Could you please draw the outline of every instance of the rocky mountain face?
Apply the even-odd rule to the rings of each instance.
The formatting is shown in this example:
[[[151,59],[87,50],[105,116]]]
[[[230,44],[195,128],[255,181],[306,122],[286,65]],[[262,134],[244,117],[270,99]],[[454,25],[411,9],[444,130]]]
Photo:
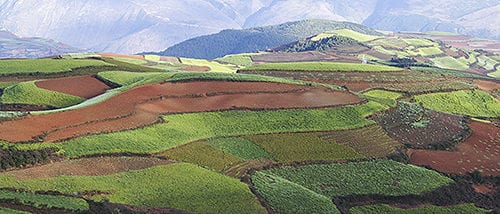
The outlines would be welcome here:
[[[22,38],[18,37],[10,32],[0,28],[0,58],[36,58],[52,56],[67,53],[81,52],[81,49],[74,48],[68,45],[62,43],[47,39],[39,38]]]
[[[160,1],[156,0],[0,0],[0,26],[22,37],[42,37],[56,40],[76,47],[105,52],[132,53],[147,51],[159,51],[189,38],[218,32],[223,29],[237,29],[276,24],[292,21],[317,18],[362,23],[374,28],[397,31],[451,31],[481,37],[500,39],[500,3],[496,0],[467,1],[463,0],[164,0]]]

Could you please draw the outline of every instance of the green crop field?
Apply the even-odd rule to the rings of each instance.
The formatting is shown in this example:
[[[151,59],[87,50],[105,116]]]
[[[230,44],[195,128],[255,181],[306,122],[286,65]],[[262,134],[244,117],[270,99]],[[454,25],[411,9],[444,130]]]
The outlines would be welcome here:
[[[369,45],[374,46],[381,46],[385,48],[396,49],[403,49],[407,47],[408,45],[406,42],[401,39],[396,39],[383,38],[379,39],[368,42]]]
[[[241,70],[258,71],[323,71],[327,72],[344,71],[349,71],[372,72],[388,72],[401,71],[403,70],[400,68],[381,65],[361,64],[353,63],[327,62],[294,62],[290,63],[270,63],[251,66]]]
[[[259,180],[268,176],[278,177],[294,183],[317,193],[332,198],[338,196],[360,195],[367,194],[376,194],[396,196],[414,194],[420,194],[431,191],[437,188],[451,183],[453,180],[443,176],[436,172],[423,168],[411,165],[407,165],[389,160],[384,160],[380,161],[356,162],[341,164],[328,164],[308,165],[296,167],[283,167],[260,171],[261,175],[257,177],[252,177],[252,182],[259,182],[262,184],[272,185],[274,179],[269,179],[265,181],[253,181]],[[256,185],[258,193],[260,187]]]
[[[202,59],[180,58],[182,64],[198,66],[206,66],[210,68],[210,71],[215,72],[231,73],[235,73],[237,69],[237,67],[233,65],[223,64],[219,63],[215,61],[210,61]]]
[[[431,74],[437,74],[441,75],[452,76],[468,78],[486,78],[483,76],[466,72],[460,72],[455,70],[451,70],[439,68],[427,67],[411,67],[412,72],[413,71],[426,73]]]
[[[374,50],[380,53],[387,55],[394,56],[398,56],[396,57],[402,58],[410,56],[411,54],[402,51],[390,49],[385,48],[381,46],[374,46],[373,49]]]
[[[52,73],[68,71],[72,69],[83,67],[96,66],[113,66],[113,65],[100,60],[80,59],[31,59],[27,60],[0,60],[0,75],[24,74],[25,73]]]
[[[169,82],[184,82],[200,80],[208,80],[228,81],[241,82],[269,82],[291,84],[308,85],[320,87],[324,87],[341,90],[341,87],[329,84],[324,84],[320,83],[297,80],[275,77],[259,75],[250,74],[230,73],[208,72],[199,72],[195,73],[183,72],[176,72],[172,77],[167,80]]]
[[[394,100],[399,98],[403,95],[400,93],[383,90],[371,90],[369,91],[364,93],[364,95],[368,95],[367,96],[379,98],[392,99]]]
[[[403,41],[407,43],[409,45],[417,47],[426,46],[439,46],[439,44],[428,39],[423,39],[411,38],[403,39]]]
[[[253,61],[252,62],[251,56],[256,55],[260,55],[260,53],[245,53],[241,54],[227,55],[221,58],[216,59],[216,61],[226,63],[237,65],[241,67],[246,67],[252,65]]]
[[[12,86],[17,84],[20,82],[0,82],[0,89],[4,89],[10,86]]]
[[[14,192],[10,191],[0,190],[0,201],[5,200],[12,200],[24,205],[31,206],[38,208],[57,208],[75,212],[88,210],[89,206],[86,201],[81,198],[68,197],[64,196],[44,195],[22,192]]]
[[[156,55],[152,55],[148,54],[149,55],[144,55],[145,60],[151,61],[155,61],[156,62],[161,60],[161,56]]]
[[[495,78],[500,79],[500,66],[497,67],[495,72],[488,73],[488,76]]]
[[[248,160],[253,159],[265,158],[272,159],[272,156],[263,149],[256,144],[250,140],[244,138],[238,137],[230,137],[228,138],[213,138],[206,141],[207,144],[211,146],[219,149],[241,158]]]
[[[129,58],[117,57],[113,57],[113,59],[118,61],[132,64],[137,65],[145,65],[147,62],[148,61],[143,59]]]
[[[477,207],[473,204],[465,204],[446,207],[434,206],[426,206],[417,208],[405,209],[397,208],[381,204],[383,205],[374,205],[362,206],[354,207],[350,209],[350,213],[355,214],[378,214],[382,213],[405,214],[416,214],[429,213],[450,214],[483,214],[490,213],[490,211]]]
[[[250,191],[247,185],[234,178],[227,177],[217,173],[191,164],[180,163],[154,167],[141,170],[136,170],[104,176],[63,176],[45,179],[18,180],[8,175],[0,175],[0,187],[12,187],[29,191],[39,191],[56,190],[63,193],[71,194],[92,191],[108,192],[108,194],[90,196],[95,200],[109,199],[110,202],[141,206],[174,208],[199,213],[264,213],[265,209],[260,205],[257,199]]]
[[[206,144],[202,142],[195,142],[189,144],[183,145],[160,153],[158,156],[163,157],[170,159],[184,162],[191,163],[211,169],[220,172],[227,170],[231,166],[244,162],[245,160],[223,151]]]
[[[312,41],[318,41],[322,39],[334,36],[342,36],[351,38],[360,42],[365,42],[377,39],[382,37],[377,36],[360,33],[359,32],[348,29],[337,29],[339,30],[330,31],[320,34],[317,36],[312,38]]]
[[[40,105],[53,106],[51,107],[61,108],[70,106],[75,105],[84,101],[86,99],[79,97],[62,93],[39,88],[36,86],[34,80],[29,82],[24,82],[5,88],[3,94],[0,99],[2,104],[21,104]]]
[[[96,154],[121,153],[126,152],[144,154],[154,153],[169,149],[192,141],[219,136],[232,136],[246,134],[260,134],[282,132],[315,131],[328,130],[341,130],[362,127],[375,123],[364,118],[376,112],[390,108],[375,102],[369,102],[362,105],[337,108],[314,110],[290,110],[255,112],[236,111],[232,112],[214,112],[171,115],[167,115],[162,118],[168,122],[134,130],[79,138],[62,144],[39,144],[21,145],[25,148],[52,147],[60,148],[65,155],[73,157]]]
[[[427,47],[423,48],[418,48],[416,53],[422,56],[429,56],[438,55],[443,53],[441,49],[438,47]]]
[[[137,72],[115,71],[106,71],[98,73],[99,77],[108,81],[118,84],[122,86],[136,86],[145,84],[149,83],[158,82],[165,80],[173,76],[175,73],[166,72],[162,73],[154,72]]]
[[[67,54],[59,55],[64,59],[80,59],[93,58],[97,58],[102,57],[98,54],[94,53],[71,53]]]
[[[317,193],[300,185],[275,175],[262,172],[256,172],[252,177],[252,182],[258,194],[264,198],[274,212],[279,213],[293,214],[298,213],[340,213],[329,197]]]
[[[484,55],[480,55],[482,56],[477,57],[477,65],[478,65],[484,68],[484,69],[494,71],[495,69],[495,65],[499,63],[500,63],[500,61],[498,61]]]
[[[424,107],[439,111],[470,116],[479,117],[500,117],[500,101],[494,98],[486,92],[478,90],[464,90],[460,91],[428,94],[415,96],[416,101],[423,104]]]
[[[0,207],[0,213],[7,214],[30,214],[30,212],[15,210],[7,208]]]
[[[279,162],[299,162],[313,160],[349,160],[365,158],[365,156],[357,152],[351,147],[333,142],[329,142],[321,139],[316,133],[298,133],[294,134],[259,135],[246,137],[260,146],[276,160]]]
[[[283,163],[310,161],[335,160],[351,160],[356,159],[385,157],[396,151],[396,148],[402,146],[390,138],[385,133],[379,126],[373,125],[357,129],[322,132],[294,133],[251,135],[239,137],[213,138],[184,145],[159,153],[158,155],[172,159],[195,164],[213,169],[220,172],[224,172],[234,166],[249,160],[263,158],[274,160]]]
[[[441,68],[457,70],[466,70],[470,67],[468,65],[450,56],[445,56],[447,57],[431,58],[430,59],[432,62],[433,60],[434,65]]]

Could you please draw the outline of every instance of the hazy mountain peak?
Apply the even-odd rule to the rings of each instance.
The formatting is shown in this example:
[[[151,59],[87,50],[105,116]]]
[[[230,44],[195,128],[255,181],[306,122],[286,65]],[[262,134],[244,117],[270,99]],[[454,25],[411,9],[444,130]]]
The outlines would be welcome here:
[[[147,51],[160,51],[174,44],[194,37],[218,32],[224,29],[237,29],[278,24],[285,22],[316,18],[363,23],[374,28],[396,31],[450,31],[484,37],[500,39],[498,24],[499,17],[498,0],[469,1],[465,0],[298,0],[170,0],[166,1],[148,0],[3,0],[0,4],[0,25],[17,35],[24,37],[42,37],[57,40],[77,47],[108,52],[131,53]]]

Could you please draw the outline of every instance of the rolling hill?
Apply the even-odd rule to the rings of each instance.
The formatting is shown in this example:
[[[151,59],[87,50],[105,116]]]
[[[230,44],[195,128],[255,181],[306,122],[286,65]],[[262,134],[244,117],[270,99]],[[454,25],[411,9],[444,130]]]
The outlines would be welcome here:
[[[172,56],[200,58],[212,59],[231,54],[249,52],[254,52],[258,50],[264,50],[286,44],[300,39],[318,34],[330,30],[341,29],[350,29],[373,35],[381,35],[377,31],[361,25],[347,22],[340,22],[324,20],[307,20],[303,21],[291,22],[285,24],[263,27],[259,27],[241,30],[225,30],[215,34],[194,38],[175,45],[157,54]]]

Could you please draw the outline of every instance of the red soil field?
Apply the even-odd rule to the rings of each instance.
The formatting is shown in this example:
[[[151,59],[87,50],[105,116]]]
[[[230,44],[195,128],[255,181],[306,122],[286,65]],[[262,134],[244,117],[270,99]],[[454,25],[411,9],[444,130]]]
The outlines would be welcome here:
[[[144,56],[142,55],[123,55],[119,54],[103,53],[98,54],[101,55],[103,57],[111,57],[111,58],[115,57],[122,58],[139,59],[144,60]]]
[[[51,79],[39,81],[35,82],[36,86],[45,89],[81,97],[84,98],[90,98],[94,97],[103,93],[110,88],[109,86],[97,79],[89,75],[85,76],[67,77],[61,78]]]
[[[306,86],[259,82],[236,82],[209,81],[205,82],[199,82],[152,84],[137,87],[111,98],[104,102],[85,108],[71,111],[45,115],[28,116],[17,120],[0,122],[0,139],[10,142],[23,142],[36,140],[55,141],[92,134],[125,130],[146,126],[160,121],[160,114],[212,111],[235,109],[253,109],[257,110],[266,109],[315,108],[338,106],[356,104],[363,102],[360,98],[348,92]]]
[[[500,83],[492,82],[494,81],[480,80],[476,79],[472,82],[481,90],[483,90],[489,92],[493,92],[491,91],[496,90],[500,89]]]
[[[0,174],[6,174],[14,176],[17,179],[43,179],[61,176],[103,176],[131,170],[138,170],[160,165],[164,165],[174,163],[171,161],[162,159],[146,157],[100,157],[96,158],[85,158],[73,160],[67,160],[50,164],[12,171],[6,172]]]
[[[442,151],[420,150],[409,150],[408,154],[413,164],[429,166],[439,171],[449,173],[464,174],[478,170],[484,175],[489,176],[500,176],[500,128],[489,124],[477,122],[471,122],[471,127],[473,131],[471,136],[462,143],[458,145],[456,151]]]

